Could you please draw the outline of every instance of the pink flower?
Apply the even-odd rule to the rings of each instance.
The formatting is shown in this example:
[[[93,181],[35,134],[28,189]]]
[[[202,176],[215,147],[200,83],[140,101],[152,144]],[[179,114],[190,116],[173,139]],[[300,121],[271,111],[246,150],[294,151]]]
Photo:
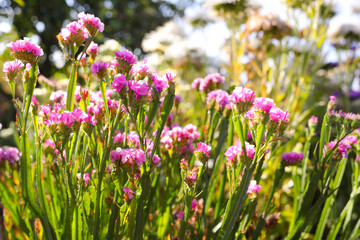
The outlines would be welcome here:
[[[261,97],[257,97],[259,98],[255,98],[254,103],[254,108],[263,112],[267,114],[270,112],[271,108],[275,106],[274,100],[269,98]]]
[[[54,102],[61,102],[64,98],[66,94],[67,93],[62,90],[57,90],[59,91],[54,91],[50,94],[50,98],[49,99]]]
[[[167,81],[169,82],[173,82],[174,77],[175,79],[176,74],[169,72],[168,71],[165,75]]]
[[[13,60],[15,61],[9,61],[4,63],[3,68],[3,72],[7,74],[7,78],[11,81],[13,81],[20,71],[20,68],[24,67],[24,65],[21,61],[17,60]]]
[[[184,212],[182,211],[180,211],[177,215],[176,213],[176,217],[181,220],[183,219]]]
[[[121,74],[116,74],[112,83],[111,86],[115,91],[119,93],[122,89],[124,85],[125,86],[127,85],[127,81],[125,75]]]
[[[123,187],[123,190],[125,194],[127,199],[130,200],[134,197],[135,193],[134,191],[126,187]]]
[[[83,12],[82,12],[78,14],[78,17],[83,24],[84,26],[87,30],[90,36],[95,36],[99,30],[100,33],[101,31],[102,33],[104,29],[104,25],[100,20],[100,19],[91,14],[86,14]]]
[[[255,93],[250,89],[240,87],[236,87],[233,91],[232,93],[229,97],[229,99],[232,104],[233,107],[234,105],[235,110],[241,113],[247,112],[253,105],[255,100]]]
[[[281,156],[284,165],[287,166],[299,165],[303,159],[304,158],[304,154],[302,153],[290,152],[286,152],[288,153],[283,153]]]
[[[349,144],[352,145],[356,143],[357,141],[357,137],[352,135],[347,135],[349,136],[346,136],[344,140],[348,141]]]
[[[142,64],[138,65],[133,65],[129,73],[134,75],[135,80],[140,80],[145,78],[148,74],[149,66],[145,64]]]
[[[200,142],[199,141],[197,151],[199,151],[203,153],[207,156],[209,157],[210,149],[211,151],[212,147],[207,145],[207,144]]]
[[[128,149],[118,149],[110,153],[110,157],[112,160],[112,162],[120,166],[126,165],[129,166],[135,166],[140,167],[145,161],[146,163],[146,156],[143,150],[139,149],[136,149],[130,148]]]
[[[119,134],[115,135],[114,139],[114,143],[123,143],[125,139],[125,134],[121,133],[117,133]]]
[[[86,51],[87,55],[88,53],[92,59],[95,59],[98,51],[98,44],[97,44],[93,42],[91,42],[87,50]]]
[[[280,132],[286,131],[285,130],[289,123],[289,113],[287,112],[282,111],[280,108],[273,106],[275,107],[272,107],[269,114],[270,118],[269,124],[268,126],[269,130],[277,130]]]
[[[128,84],[130,90],[134,91],[136,95],[136,99],[139,99],[140,96],[143,96],[148,94],[149,87],[148,87],[147,83],[141,80],[139,81],[129,81]]]
[[[89,181],[91,180],[90,175],[89,173],[85,173],[83,176],[83,180],[85,184],[85,186],[87,186]],[[79,181],[81,178],[81,173],[77,173],[77,177]]]
[[[98,73],[101,71],[105,70],[109,67],[109,63],[104,62],[100,61],[102,62],[97,62],[93,63],[91,67],[91,71],[93,74],[97,74]]]
[[[161,162],[160,162],[161,160],[159,156],[155,154],[154,155],[152,159],[152,161],[155,167],[159,167],[161,166]],[[148,152],[148,156],[150,157],[151,156],[151,152]]]
[[[201,78],[196,78],[196,80],[195,78],[191,84],[191,87],[196,90],[199,90],[200,83],[204,80]]]
[[[6,161],[11,164],[12,163],[18,162],[20,160],[21,154],[17,148],[13,147],[8,147],[7,149],[3,147],[0,147],[0,162]]]
[[[259,185],[258,185],[256,181],[257,180],[251,180],[250,184],[247,191],[247,194],[257,194],[260,190],[263,187]]]
[[[195,210],[197,205],[197,203],[196,199],[193,199],[191,205],[191,210]]]
[[[8,46],[11,50],[14,57],[19,60],[27,62],[31,64],[34,64],[39,61],[41,55],[42,56],[43,54],[43,50],[38,46],[37,45],[30,42],[30,39],[26,38],[23,39],[25,40],[18,40],[14,42],[11,42]]]
[[[208,106],[213,106],[211,105],[215,102],[214,101],[218,104],[220,108],[224,108],[225,106],[229,104],[229,100],[227,92],[224,91],[219,89],[220,90],[215,90],[208,93],[206,99]]]
[[[163,89],[168,87],[168,84],[162,77],[158,76],[154,71],[151,75],[151,79],[153,80],[153,87],[155,87],[155,88],[158,92],[162,92]]]
[[[199,85],[199,90],[202,91],[208,92],[220,87],[221,84],[225,82],[225,77],[222,76],[218,73],[212,73],[214,74],[209,74],[203,79],[201,81]]]
[[[236,167],[238,166],[237,159],[239,156],[240,158],[240,160],[243,161],[245,160],[244,155],[244,153],[240,142],[238,142],[234,145],[229,147],[225,153],[224,155],[227,157],[228,163],[229,166],[237,168]],[[250,144],[247,142],[245,142],[246,154],[248,158],[252,160],[254,158],[255,150],[255,146]]]
[[[197,146],[198,148],[194,151],[195,155],[203,164],[208,160],[210,155],[210,151],[212,148],[212,147],[207,145],[207,144],[200,142],[199,142]]]
[[[116,58],[121,59],[125,61],[129,64],[134,65],[132,64],[136,64],[136,62],[137,62],[135,57],[130,51],[126,50],[122,51],[116,52],[115,53]]]

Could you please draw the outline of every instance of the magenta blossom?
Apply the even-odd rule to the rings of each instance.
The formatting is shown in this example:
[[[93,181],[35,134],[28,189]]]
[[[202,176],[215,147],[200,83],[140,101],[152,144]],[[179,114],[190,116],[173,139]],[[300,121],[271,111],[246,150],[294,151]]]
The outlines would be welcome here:
[[[196,90],[199,90],[200,83],[204,80],[201,78],[196,78],[196,80],[195,78],[191,84],[191,87]]]
[[[125,194],[127,200],[131,200],[135,195],[135,192],[132,190],[126,187],[123,187],[123,190]]]
[[[231,95],[230,94],[229,99],[232,104],[232,105],[237,112],[242,113],[246,112],[253,106],[255,99],[255,93],[250,89],[240,87],[236,87],[233,91]]]
[[[163,78],[159,76],[154,72],[151,74],[151,78],[153,81],[153,87],[159,92],[163,92],[161,91],[165,88],[168,88],[168,84]]]
[[[110,64],[105,62],[101,62],[103,61],[99,62],[96,62],[91,65],[91,71],[92,73],[97,75],[99,79],[101,79],[105,76],[107,72],[107,68],[108,68]]]
[[[281,155],[282,161],[283,159],[283,164],[286,166],[290,166],[299,165],[302,161],[304,157],[304,154],[302,153],[290,152],[286,152],[288,153],[284,153]]]
[[[191,204],[191,208],[192,212],[194,210],[196,210],[197,204],[197,200],[195,199],[193,199]]]
[[[141,80],[139,81],[129,81],[128,84],[130,90],[134,91],[136,95],[136,99],[139,99],[140,97],[148,94],[149,87],[148,87],[147,83]]]
[[[135,57],[130,51],[127,50],[116,52],[115,53],[116,58],[126,61],[127,63],[132,65],[137,63],[135,62],[137,62]]]
[[[237,161],[239,157],[241,161],[245,161],[244,153],[240,142],[238,142],[234,145],[229,147],[225,153],[224,155],[227,157],[228,162],[228,166],[236,168],[238,166],[238,162]],[[255,150],[255,146],[250,144],[249,143],[245,141],[245,145],[246,153],[247,157],[252,160],[254,158]]]
[[[214,102],[217,103],[220,108],[226,108],[224,107],[230,103],[229,100],[227,92],[224,91],[219,89],[220,90],[215,90],[208,93],[207,95],[206,102],[207,100],[207,105],[211,107],[214,103]]]
[[[194,153],[197,158],[204,164],[209,158],[210,154],[210,149],[211,151],[212,147],[207,145],[207,144],[200,142],[199,142],[197,146],[198,147],[195,151]]]
[[[4,161],[5,161],[11,164],[19,161],[21,156],[21,153],[17,148],[13,147],[8,147],[7,149],[3,147],[0,147],[0,163]]]
[[[183,219],[184,212],[182,211],[180,211],[177,215],[176,213],[176,217],[181,220]]]
[[[110,158],[111,158],[113,163],[114,163],[118,166],[135,166],[140,167],[145,161],[146,163],[146,156],[143,150],[139,149],[130,148],[128,149],[115,149],[117,150],[111,152],[110,154]]]
[[[92,180],[90,178],[90,174],[89,173],[85,173],[83,176],[83,179],[82,179],[85,184],[85,186],[87,186],[89,181]],[[79,181],[81,178],[81,173],[77,173],[77,177]]]
[[[31,43],[29,38],[24,38],[24,40],[18,40],[14,42],[11,42],[8,46],[11,50],[14,57],[18,60],[27,62],[31,64],[34,64],[38,62],[40,58],[43,54],[43,50],[38,46],[35,44]]]
[[[86,14],[83,12],[82,12],[78,14],[78,17],[83,24],[84,26],[87,30],[90,36],[95,36],[99,30],[100,33],[101,31],[102,33],[104,29],[104,25],[100,20],[100,19],[91,14]]]
[[[121,74],[116,74],[112,83],[111,86],[115,91],[119,93],[119,92],[124,88],[122,87],[127,85],[127,81],[125,75]]]

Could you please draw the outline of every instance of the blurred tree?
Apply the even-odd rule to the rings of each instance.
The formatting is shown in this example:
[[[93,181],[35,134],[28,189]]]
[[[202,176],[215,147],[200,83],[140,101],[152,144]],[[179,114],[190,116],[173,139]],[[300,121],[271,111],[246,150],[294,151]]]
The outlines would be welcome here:
[[[41,40],[41,46],[46,54],[45,59],[40,66],[41,72],[46,76],[51,76],[57,70],[50,60],[49,55],[58,49],[58,45],[56,36],[59,32],[61,27],[65,27],[68,22],[77,19],[77,13],[83,11],[93,14],[101,19],[105,26],[105,31],[97,36],[96,41],[100,43],[104,40],[104,36],[118,40],[123,45],[127,48],[135,52],[136,55],[142,55],[141,44],[144,34],[154,29],[176,15],[182,16],[186,5],[184,3],[192,0],[186,0],[178,1],[183,4],[174,4],[169,1],[161,0],[107,0],[103,1],[93,0],[28,0],[24,1],[20,0],[13,1],[7,0],[1,0],[0,8],[10,8],[14,9],[13,25],[21,38],[34,34],[38,35]]]

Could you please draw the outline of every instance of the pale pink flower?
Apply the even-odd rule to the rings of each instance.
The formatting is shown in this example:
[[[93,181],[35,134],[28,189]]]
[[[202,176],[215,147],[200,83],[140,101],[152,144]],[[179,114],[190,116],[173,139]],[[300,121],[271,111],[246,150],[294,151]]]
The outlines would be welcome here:
[[[84,12],[80,12],[78,15],[78,17],[83,24],[84,26],[87,30],[90,36],[95,36],[99,30],[100,33],[104,31],[104,25],[99,18],[91,14],[85,14]]]
[[[87,50],[86,51],[87,55],[88,53],[92,59],[95,59],[98,51],[98,44],[97,44],[93,42],[91,42]]]
[[[271,108],[275,106],[274,100],[269,98],[261,97],[257,97],[259,98],[255,98],[254,103],[254,108],[263,112],[267,114],[270,112]]]
[[[14,80],[16,76],[17,76],[21,69],[20,68],[24,67],[24,65],[21,61],[17,60],[13,60],[15,61],[9,61],[4,63],[3,68],[3,72],[6,73],[8,79],[10,80]]]
[[[260,190],[263,187],[259,185],[258,185],[256,181],[257,180],[251,180],[250,184],[247,191],[247,194],[257,194]]]
[[[230,94],[229,99],[236,111],[240,112],[238,113],[243,113],[248,111],[253,105],[255,100],[255,93],[250,89],[240,87],[236,87],[233,91],[231,95]]]
[[[225,106],[229,104],[229,100],[227,92],[224,91],[219,89],[220,90],[215,90],[208,93],[206,98],[207,104],[208,106],[212,106],[212,105],[214,102],[218,104],[220,108],[224,108]]]

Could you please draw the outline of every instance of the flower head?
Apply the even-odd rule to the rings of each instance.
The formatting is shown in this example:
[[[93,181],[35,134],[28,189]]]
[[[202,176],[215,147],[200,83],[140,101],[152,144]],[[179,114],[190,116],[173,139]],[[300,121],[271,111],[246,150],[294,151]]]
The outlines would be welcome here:
[[[115,52],[116,59],[118,64],[117,69],[118,73],[124,73],[122,74],[129,72],[131,69],[132,65],[136,64],[137,61],[136,60],[135,56],[130,51],[126,50],[123,51]]]
[[[210,154],[210,149],[211,151],[212,147],[207,145],[207,144],[200,142],[199,142],[197,146],[198,146],[194,153],[197,158],[204,164],[209,158]]]
[[[250,184],[248,188],[247,193],[250,199],[252,199],[252,200],[256,198],[257,194],[260,190],[263,187],[259,185],[258,185],[256,181],[257,180],[251,180]]]
[[[91,65],[91,71],[92,73],[97,75],[99,79],[101,79],[105,76],[107,72],[107,68],[108,68],[110,64],[105,62],[101,62],[103,61],[99,62],[96,62]]]
[[[230,102],[229,101],[229,95],[225,91],[218,89],[220,90],[215,90],[208,93],[207,95],[206,102],[207,100],[207,105],[211,107],[214,103],[219,109],[222,109],[226,107]]]
[[[4,63],[3,68],[3,72],[6,73],[7,77],[7,78],[9,81],[13,81],[16,77],[20,71],[20,68],[24,67],[24,65],[21,61],[15,60],[13,61],[9,61]]]
[[[125,75],[121,74],[116,74],[113,81],[111,85],[112,88],[119,93],[119,92],[124,88],[122,87],[127,85],[127,81]]]
[[[89,35],[93,37],[99,32],[103,32],[104,28],[104,25],[99,18],[91,14],[87,14],[83,12],[78,13],[78,17],[83,24],[87,31]]]
[[[11,50],[14,57],[18,60],[30,63],[32,65],[38,62],[40,58],[43,54],[43,50],[40,47],[33,43],[31,43],[29,38],[25,38],[22,40],[18,40],[14,42],[11,42],[8,46]]]
[[[286,152],[288,153],[283,153],[281,156],[283,163],[286,166],[290,166],[299,165],[302,161],[304,157],[304,154],[302,153],[290,152]]]
[[[87,50],[86,51],[87,55],[88,53],[92,59],[95,59],[97,55],[98,49],[98,44],[97,44],[93,42],[91,42]]]
[[[228,161],[227,164],[230,168],[231,167],[237,168],[238,164],[238,160],[245,162],[245,158],[244,154],[243,149],[240,142],[238,142],[234,145],[229,147],[225,153],[224,155],[226,156]],[[245,141],[245,146],[247,158],[249,158],[251,161],[254,157],[255,151],[255,146],[250,144],[249,143]]]
[[[255,93],[250,89],[240,87],[236,87],[233,91],[229,98],[230,101],[235,110],[239,113],[243,113],[248,111],[253,106],[255,99]]]
[[[135,192],[132,190],[126,187],[123,187],[123,190],[125,194],[125,201],[130,200],[135,196]]]

